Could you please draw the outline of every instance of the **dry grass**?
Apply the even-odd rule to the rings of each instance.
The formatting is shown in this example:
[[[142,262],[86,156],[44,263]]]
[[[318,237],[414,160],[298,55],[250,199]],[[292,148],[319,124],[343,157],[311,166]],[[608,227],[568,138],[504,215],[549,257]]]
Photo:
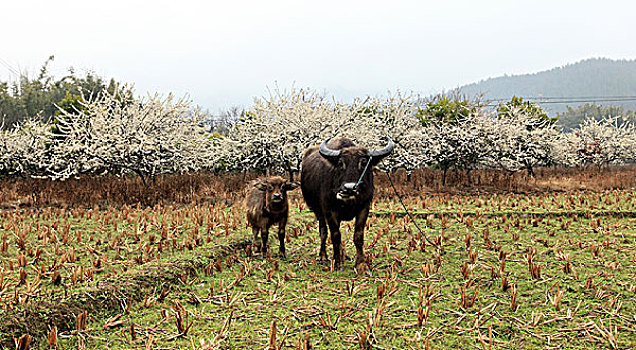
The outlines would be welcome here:
[[[583,190],[598,191],[617,189],[631,189],[636,188],[636,166],[624,166],[620,167],[604,168],[600,170],[596,168],[583,169],[579,168],[540,168],[536,170],[536,177],[529,176],[526,172],[519,172],[512,174],[497,170],[479,170],[470,172],[470,182],[465,172],[457,172],[449,171],[446,186],[441,186],[441,170],[424,169],[414,172],[408,180],[405,172],[399,171],[391,176],[401,194],[416,195],[421,192],[430,193],[505,192],[523,193],[553,191],[566,192]],[[392,191],[385,173],[376,172],[378,178],[377,182],[380,188],[380,195],[391,195]]]
[[[60,182],[42,179],[0,178],[0,208],[8,209],[22,207],[98,207],[131,205],[180,204],[211,202],[223,202],[230,204],[244,196],[245,184],[259,175],[253,173],[216,175],[209,173],[191,173],[191,174],[159,176],[146,187],[138,177],[87,177]],[[449,171],[446,186],[441,186],[441,170],[424,169],[414,172],[408,180],[406,173],[401,170],[391,175],[400,193],[409,196],[425,193],[509,192],[524,193],[539,191],[571,191],[582,190],[601,191],[615,189],[630,189],[636,187],[636,166],[631,166],[604,169],[552,168],[537,169],[535,178],[528,176],[524,171],[512,174],[495,170],[479,170],[471,172],[470,183],[465,173]],[[385,173],[376,171],[378,190],[376,196],[380,198],[393,197],[393,192]]]
[[[195,173],[191,174],[159,176],[145,187],[138,177],[85,177],[78,179],[72,179],[62,182],[43,179],[32,179],[8,178],[0,179],[0,208],[8,209],[22,207],[99,207],[133,205],[149,206],[168,203],[182,204],[206,202],[223,202],[230,204],[242,195],[246,183],[257,176],[253,174],[246,174],[218,176],[210,173]]]

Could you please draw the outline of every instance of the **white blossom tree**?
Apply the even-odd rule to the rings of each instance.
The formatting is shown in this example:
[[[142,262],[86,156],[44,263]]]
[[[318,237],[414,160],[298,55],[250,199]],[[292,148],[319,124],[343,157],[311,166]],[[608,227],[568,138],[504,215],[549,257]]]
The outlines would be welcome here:
[[[636,160],[636,129],[633,122],[629,121],[624,121],[619,124],[619,117],[605,117],[599,120],[591,118],[586,118],[581,125],[565,136],[567,147],[564,151],[568,153],[565,159],[569,160],[570,165],[587,166],[592,165],[599,168],[610,165],[619,165]]]
[[[309,146],[319,143],[326,138],[338,135],[340,131],[353,126],[348,105],[329,101],[325,96],[311,90],[294,88],[289,91],[276,90],[266,97],[255,99],[254,104],[240,119],[229,132],[227,138],[222,139],[217,148],[219,158],[218,163],[224,165],[231,170],[249,170],[266,171],[280,169],[286,172],[291,179],[299,172],[303,151]]]
[[[144,99],[139,100],[105,91],[94,100],[85,102],[84,108],[73,113],[60,109],[61,114],[55,119],[59,132],[54,143],[56,158],[66,160],[66,167],[54,174],[58,179],[88,173],[111,173],[117,175],[128,173],[136,173],[145,184],[147,179],[163,173],[181,173],[202,168],[212,163],[212,141],[209,135],[204,132],[204,126],[197,110],[191,108],[189,101],[184,98],[176,100],[170,95],[163,99],[158,95],[150,95]]]
[[[422,136],[419,147],[422,154],[420,158],[426,160],[428,166],[436,167],[442,170],[442,184],[445,185],[448,170],[453,168],[466,170],[469,180],[470,178],[470,171],[481,166],[490,152],[493,136],[491,125],[492,115],[477,107],[480,101],[470,101],[466,99],[452,98],[445,96],[436,96],[433,100],[426,102],[425,107],[419,111],[419,118],[424,125]]]
[[[420,147],[420,152],[427,155],[424,158],[428,160],[427,165],[438,168],[442,170],[442,185],[445,185],[446,181],[447,173],[450,168],[459,164],[460,154],[459,146],[465,136],[465,133],[462,125],[439,122],[427,125],[422,135]]]
[[[267,97],[256,99],[253,105],[234,126],[220,144],[220,158],[216,163],[233,170],[253,170],[266,171],[279,168],[286,172],[291,179],[299,171],[304,150],[309,146],[316,145],[328,138],[342,136],[350,138],[359,145],[369,148],[383,147],[386,143],[385,135],[391,137],[397,145],[392,156],[384,160],[380,167],[390,170],[402,168],[412,171],[423,164],[418,147],[413,146],[420,143],[422,126],[416,116],[410,97],[399,94],[391,95],[387,98],[375,98],[357,99],[349,104],[339,103],[328,99],[323,95],[309,89],[292,89],[288,91],[276,90]]]
[[[514,172],[525,169],[530,175],[534,176],[534,169],[538,166],[547,166],[554,163],[556,156],[554,152],[556,145],[561,139],[562,134],[554,122],[536,106],[529,104],[509,104],[500,106],[497,116],[490,121],[491,134],[493,138],[492,148],[488,158],[488,163],[492,166],[501,168],[510,172]]]
[[[44,177],[48,173],[64,166],[53,154],[54,145],[50,137],[51,125],[43,122],[36,118],[32,118],[23,121],[15,125],[11,130],[0,131],[0,171],[6,174],[35,177]]]
[[[18,143],[16,139],[17,129],[18,128],[4,129],[4,123],[0,123],[0,174],[15,174],[18,170],[18,166],[19,162],[17,148]]]
[[[422,146],[424,128],[417,115],[418,108],[415,102],[414,96],[402,94],[398,92],[393,94],[389,93],[387,97],[377,97],[355,100],[351,105],[352,127],[342,130],[341,133],[367,148],[380,148],[386,145],[386,136],[390,137],[396,145],[391,155],[383,160],[377,167],[383,170],[394,171],[398,169],[404,169],[409,173],[425,165],[427,153],[422,152]]]

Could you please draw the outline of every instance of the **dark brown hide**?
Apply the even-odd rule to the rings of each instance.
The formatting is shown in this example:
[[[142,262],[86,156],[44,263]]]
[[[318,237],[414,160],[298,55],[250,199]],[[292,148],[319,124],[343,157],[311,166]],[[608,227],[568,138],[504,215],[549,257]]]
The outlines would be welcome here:
[[[258,251],[262,252],[265,257],[267,253],[269,229],[273,224],[278,224],[279,252],[282,258],[286,256],[285,249],[285,229],[288,217],[288,209],[287,190],[293,190],[299,186],[296,182],[287,183],[285,179],[278,176],[257,180],[252,185],[246,199],[247,219],[248,225],[252,227],[254,243]],[[259,233],[261,237],[259,241]]]
[[[364,241],[364,230],[374,192],[373,175],[372,167],[391,152],[393,144],[379,152],[374,150],[370,152],[366,148],[355,145],[351,140],[343,138],[328,141],[322,154],[317,146],[311,147],[306,150],[303,157],[301,175],[301,187],[303,196],[308,206],[315,214],[318,221],[321,241],[319,260],[327,261],[326,248],[327,229],[330,231],[333,248],[333,258],[335,267],[340,267],[342,260],[340,225],[341,221],[348,221],[355,218],[354,243],[356,248],[356,267],[365,262],[365,257],[363,249]],[[373,153],[368,169],[357,184]]]

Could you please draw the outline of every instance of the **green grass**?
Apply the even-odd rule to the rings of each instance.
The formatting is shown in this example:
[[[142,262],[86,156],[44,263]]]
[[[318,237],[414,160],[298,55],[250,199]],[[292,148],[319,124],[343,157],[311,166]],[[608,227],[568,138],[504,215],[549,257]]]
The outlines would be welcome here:
[[[315,219],[295,197],[287,229],[288,258],[249,256],[243,248],[211,254],[217,246],[250,239],[241,208],[183,206],[112,210],[46,210],[35,213],[5,214],[0,220],[0,234],[6,234],[8,247],[1,257],[7,284],[0,295],[5,300],[5,313],[28,308],[39,300],[64,300],[64,286],[67,294],[80,294],[104,280],[123,279],[138,275],[147,265],[160,266],[177,263],[195,267],[194,272],[166,282],[153,275],[155,287],[147,290],[147,297],[126,299],[123,290],[121,300],[133,300],[127,313],[125,306],[90,312],[85,331],[73,333],[74,323],[58,333],[58,348],[202,348],[267,348],[273,343],[276,348],[303,348],[306,341],[315,349],[344,349],[357,348],[443,349],[636,348],[636,219],[624,213],[635,210],[635,195],[629,191],[613,191],[605,193],[557,193],[526,195],[420,196],[405,199],[409,209],[420,213],[416,219],[430,240],[442,243],[441,250],[430,245],[396,201],[383,200],[375,204],[365,239],[365,248],[372,265],[372,275],[355,273],[352,261],[346,261],[342,271],[330,271],[330,267],[316,263],[319,241]],[[37,265],[32,256],[27,258],[28,279],[41,278],[40,288],[24,303],[13,301],[29,294],[26,285],[19,285],[18,256],[30,250],[43,250]],[[74,249],[78,260],[60,265],[63,286],[53,285],[49,268],[67,250]],[[55,231],[58,242],[45,244],[37,237],[56,223],[59,228],[70,222],[71,240],[60,244],[63,230]],[[94,273],[92,279],[70,286],[73,268],[94,269],[95,256],[101,257],[103,271]],[[352,223],[342,223],[343,237],[347,254],[353,258]],[[528,253],[536,249],[531,262],[541,267],[540,277],[534,279],[529,272]],[[25,248],[18,249],[16,227],[27,232]],[[460,289],[464,286],[468,300],[476,293],[475,305],[462,304]],[[43,348],[47,347],[46,335],[38,334],[32,341]],[[190,328],[182,335],[177,328],[178,314]],[[278,251],[275,231],[270,234],[270,251]],[[121,313],[114,327],[104,327],[108,320]],[[418,326],[418,308],[429,315]],[[512,291],[515,287],[517,308],[511,308]],[[502,276],[514,287],[502,290]],[[161,286],[169,286],[170,292],[161,299]],[[46,272],[36,273],[43,262]],[[81,242],[77,242],[77,232],[83,232]],[[271,342],[275,323],[275,343]],[[569,260],[570,271],[563,270]],[[159,253],[158,242],[165,246]],[[504,254],[505,268],[501,269]]]

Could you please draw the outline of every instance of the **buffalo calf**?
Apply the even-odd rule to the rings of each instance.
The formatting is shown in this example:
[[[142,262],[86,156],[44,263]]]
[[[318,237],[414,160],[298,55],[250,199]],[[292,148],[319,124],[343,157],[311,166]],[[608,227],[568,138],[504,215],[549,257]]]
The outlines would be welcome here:
[[[274,224],[278,224],[279,252],[281,257],[286,257],[285,248],[285,229],[288,217],[288,208],[287,191],[292,190],[298,187],[298,183],[294,182],[287,182],[284,178],[277,176],[261,179],[253,183],[246,199],[247,217],[248,225],[252,227],[254,243],[258,251],[262,252],[263,256],[267,256],[269,227]],[[259,241],[259,233],[261,237]]]

